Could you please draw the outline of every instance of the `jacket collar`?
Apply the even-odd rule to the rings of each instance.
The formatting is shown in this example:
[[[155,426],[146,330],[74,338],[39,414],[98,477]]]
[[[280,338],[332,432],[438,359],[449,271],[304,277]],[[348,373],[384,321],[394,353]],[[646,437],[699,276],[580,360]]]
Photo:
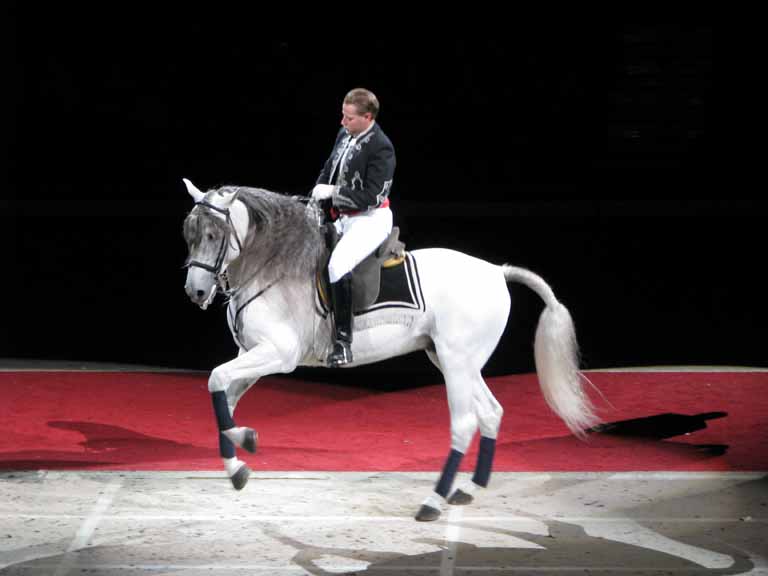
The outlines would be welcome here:
[[[345,129],[347,136],[357,139],[355,140],[359,140],[374,129],[377,125],[376,121],[373,121],[369,127],[364,131],[356,136],[353,136]]]

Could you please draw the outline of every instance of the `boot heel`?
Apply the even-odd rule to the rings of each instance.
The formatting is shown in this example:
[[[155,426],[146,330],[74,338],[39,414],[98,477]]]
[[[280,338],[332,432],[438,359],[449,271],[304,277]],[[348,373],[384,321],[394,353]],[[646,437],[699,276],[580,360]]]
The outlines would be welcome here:
[[[334,346],[333,352],[329,356],[327,360],[328,367],[338,367],[349,364],[353,361],[353,355],[352,357],[351,347],[347,342],[339,341]]]

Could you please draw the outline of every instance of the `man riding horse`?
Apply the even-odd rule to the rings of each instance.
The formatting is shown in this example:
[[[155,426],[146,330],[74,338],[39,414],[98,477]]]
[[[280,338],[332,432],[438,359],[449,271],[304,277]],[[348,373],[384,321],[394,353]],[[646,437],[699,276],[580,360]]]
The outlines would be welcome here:
[[[312,192],[313,199],[325,203],[332,223],[325,229],[342,236],[329,257],[328,270],[335,321],[335,344],[316,300],[317,271],[327,257],[315,211],[296,198],[257,188],[227,186],[202,192],[186,179],[185,186],[196,203],[184,222],[184,235],[189,250],[185,291],[192,301],[205,310],[223,284],[227,285],[229,328],[238,346],[238,356],[212,369],[208,384],[219,434],[219,451],[233,488],[243,490],[251,471],[236,455],[237,447],[251,453],[257,450],[258,436],[255,429],[235,424],[234,411],[241,397],[263,376],[293,372],[297,366],[362,365],[422,350],[444,376],[451,422],[450,451],[435,488],[425,499],[415,518],[423,522],[439,519],[443,505],[470,504],[476,489],[488,487],[503,410],[482,376],[482,369],[496,348],[507,324],[511,303],[507,282],[522,283],[538,294],[545,304],[538,321],[534,345],[537,374],[545,400],[573,433],[582,438],[598,420],[583,384],[587,381],[578,370],[578,347],[571,315],[544,279],[531,271],[506,264],[498,265],[454,250],[430,248],[409,251],[404,259],[410,272],[408,288],[419,305],[387,306],[365,311],[365,337],[357,339],[354,362],[351,355],[353,311],[351,271],[387,239],[394,227],[388,198],[395,169],[395,149],[375,120],[379,107],[374,94],[358,88],[344,97],[342,124],[333,150]],[[463,458],[477,432],[481,435],[473,478],[454,490],[453,484]]]
[[[326,363],[331,367],[343,366],[353,361],[351,349],[353,329],[352,286],[351,271],[388,238],[393,226],[393,216],[389,206],[389,195],[392,185],[396,162],[394,146],[376,121],[379,110],[378,98],[369,90],[358,88],[348,92],[343,101],[341,125],[331,155],[325,163],[312,192],[312,198],[330,205],[330,217],[340,238],[332,252],[328,265],[328,270],[334,319],[335,343]]]

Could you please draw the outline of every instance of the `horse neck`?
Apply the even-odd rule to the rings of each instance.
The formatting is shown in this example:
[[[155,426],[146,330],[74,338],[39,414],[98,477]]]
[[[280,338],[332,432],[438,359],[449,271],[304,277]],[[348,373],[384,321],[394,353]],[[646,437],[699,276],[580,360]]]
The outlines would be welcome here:
[[[230,215],[234,230],[232,231],[236,234],[241,246],[246,246],[247,238],[251,232],[250,227],[250,217],[248,209],[244,202],[237,197],[230,208]]]
[[[242,207],[243,216],[238,216],[248,233],[240,237],[243,248],[241,253],[229,266],[231,282],[236,289],[244,288],[251,283],[257,286],[277,283],[290,278],[290,284],[302,283],[307,280],[314,284],[315,265],[308,270],[305,278],[296,273],[295,259],[291,256],[297,254],[290,249],[297,247],[279,237],[281,231],[289,227],[296,231],[302,227],[289,219],[274,221],[265,229],[258,231],[252,221],[248,204],[237,198],[238,213]],[[324,245],[321,238],[318,245],[323,253],[320,263],[321,266],[328,260]],[[259,243],[258,239],[253,238],[254,233],[261,235],[270,241]],[[303,266],[308,268],[306,260],[306,250],[302,250],[301,254],[304,258]]]
[[[241,250],[237,257],[230,262],[227,268],[230,279],[236,287],[246,279],[240,278],[243,267],[244,260],[247,256],[244,252],[252,232],[250,224],[250,217],[248,207],[238,198],[233,201],[230,211],[232,222],[234,236],[229,239],[231,245],[238,246],[238,241]]]

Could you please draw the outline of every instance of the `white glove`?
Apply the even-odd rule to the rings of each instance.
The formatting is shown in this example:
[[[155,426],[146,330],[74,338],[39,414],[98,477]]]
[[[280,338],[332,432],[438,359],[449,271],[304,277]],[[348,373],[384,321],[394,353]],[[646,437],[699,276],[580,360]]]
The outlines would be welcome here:
[[[325,184],[317,184],[312,191],[311,198],[317,201],[324,200],[330,198],[335,190],[336,186]]]

